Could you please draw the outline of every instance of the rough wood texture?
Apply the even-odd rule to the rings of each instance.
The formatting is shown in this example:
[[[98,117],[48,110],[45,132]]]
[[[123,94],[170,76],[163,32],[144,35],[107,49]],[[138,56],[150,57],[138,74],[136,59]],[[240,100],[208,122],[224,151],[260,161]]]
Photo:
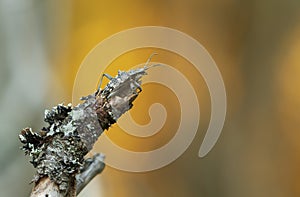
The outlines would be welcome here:
[[[33,180],[35,186],[31,196],[76,196],[76,187],[75,180],[77,175],[79,183],[77,191],[80,191],[96,174],[101,172],[104,167],[103,160],[103,156],[97,155],[91,159],[84,160],[84,156],[91,150],[94,144],[103,131],[111,126],[111,124],[115,123],[119,117],[133,106],[133,102],[141,91],[141,77],[146,74],[146,70],[150,67],[145,66],[144,68],[133,70],[127,72],[119,71],[117,76],[111,79],[103,90],[98,89],[95,93],[82,98],[84,102],[73,108],[71,105],[65,106],[61,104],[50,110],[45,110],[45,121],[50,125],[39,132],[33,132],[29,127],[22,130],[19,136],[20,141],[24,144],[22,148],[31,158],[31,163],[38,170]]]
[[[56,197],[62,197],[64,196],[59,189],[58,185],[54,182],[52,181],[48,178],[41,178],[34,188],[33,189],[31,195],[31,197],[47,197],[45,196],[51,197],[55,196]]]

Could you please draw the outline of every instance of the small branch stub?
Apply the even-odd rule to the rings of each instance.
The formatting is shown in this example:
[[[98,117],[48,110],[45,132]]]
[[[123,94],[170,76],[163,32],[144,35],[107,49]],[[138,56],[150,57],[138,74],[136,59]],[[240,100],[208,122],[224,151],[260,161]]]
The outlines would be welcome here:
[[[136,99],[141,90],[141,77],[146,74],[146,70],[150,67],[146,67],[133,70],[126,72],[120,70],[115,78],[110,78],[110,81],[103,90],[98,89],[96,92],[80,99],[84,102],[73,108],[70,104],[66,106],[60,104],[54,107],[50,110],[45,110],[45,115],[44,119],[48,126],[43,128],[38,132],[33,132],[30,127],[23,129],[19,137],[26,155],[31,157],[31,162],[36,169],[36,174],[32,180],[35,184],[31,196],[76,196],[76,188],[78,194],[83,188],[94,176],[102,171],[104,167],[103,159],[103,155],[96,155],[90,159],[84,159],[84,156],[92,149],[94,144],[105,129],[107,129],[116,122],[118,118],[133,106],[132,102]]]
[[[105,166],[104,161],[104,155],[102,154],[95,154],[93,157],[85,160],[85,164],[80,173],[76,175],[76,193],[80,193],[85,186],[98,174],[102,172]]]

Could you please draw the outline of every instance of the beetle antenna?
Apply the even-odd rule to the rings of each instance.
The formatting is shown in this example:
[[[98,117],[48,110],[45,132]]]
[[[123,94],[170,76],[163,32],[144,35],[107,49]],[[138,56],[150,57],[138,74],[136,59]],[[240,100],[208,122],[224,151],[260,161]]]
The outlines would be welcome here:
[[[148,63],[149,64],[151,60],[154,55],[158,55],[158,53],[155,53],[155,52],[151,54],[147,61],[145,65],[145,67],[148,67]]]

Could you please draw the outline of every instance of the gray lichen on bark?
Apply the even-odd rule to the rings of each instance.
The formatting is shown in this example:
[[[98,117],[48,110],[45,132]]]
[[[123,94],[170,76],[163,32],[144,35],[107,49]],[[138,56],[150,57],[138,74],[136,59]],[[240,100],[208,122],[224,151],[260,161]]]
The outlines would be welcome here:
[[[31,158],[31,162],[37,171],[33,181],[36,185],[45,178],[49,178],[58,188],[61,193],[65,195],[76,192],[76,175],[82,173],[90,160],[84,160],[84,156],[90,151],[102,132],[116,122],[119,117],[133,106],[133,102],[141,91],[141,77],[146,74],[146,70],[150,67],[145,67],[133,70],[127,72],[119,71],[117,76],[110,81],[103,90],[98,90],[94,93],[85,97],[81,98],[82,103],[73,108],[70,104],[66,106],[60,104],[54,107],[50,110],[45,110],[45,116],[44,121],[49,124],[47,127],[42,128],[40,132],[33,132],[30,127],[22,130],[19,136],[20,141],[24,144],[22,148]]]

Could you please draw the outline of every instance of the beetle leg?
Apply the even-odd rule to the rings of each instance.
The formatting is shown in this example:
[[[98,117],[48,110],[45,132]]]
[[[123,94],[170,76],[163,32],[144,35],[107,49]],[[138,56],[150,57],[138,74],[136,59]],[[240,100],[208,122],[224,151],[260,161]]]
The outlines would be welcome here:
[[[109,79],[110,80],[112,80],[114,78],[108,74],[104,73],[104,75],[103,73],[100,79],[99,86],[98,84],[97,90],[95,94],[97,95],[100,91],[102,83],[103,78],[105,77]]]
[[[140,84],[135,81],[132,82],[136,85],[137,91],[138,89],[137,93],[140,93],[142,90],[141,86],[140,85]]]
[[[137,87],[138,91],[137,93],[140,93],[142,90],[143,89],[139,86]]]

